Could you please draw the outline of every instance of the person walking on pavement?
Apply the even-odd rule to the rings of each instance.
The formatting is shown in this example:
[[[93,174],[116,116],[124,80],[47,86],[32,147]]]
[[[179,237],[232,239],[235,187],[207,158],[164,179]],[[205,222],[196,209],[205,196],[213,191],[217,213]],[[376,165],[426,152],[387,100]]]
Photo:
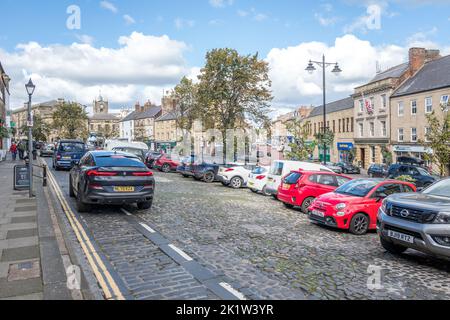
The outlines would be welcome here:
[[[15,161],[16,161],[17,153],[17,144],[16,146],[15,142],[13,142],[10,148],[10,151],[12,155],[12,160]]]
[[[18,148],[19,158],[20,160],[24,160],[24,156],[25,146],[23,142],[24,141],[20,141],[17,148]]]

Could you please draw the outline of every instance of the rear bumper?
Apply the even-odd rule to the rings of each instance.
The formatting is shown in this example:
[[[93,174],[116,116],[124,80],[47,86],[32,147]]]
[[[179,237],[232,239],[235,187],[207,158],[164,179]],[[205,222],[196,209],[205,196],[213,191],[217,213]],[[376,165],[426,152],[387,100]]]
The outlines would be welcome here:
[[[68,169],[72,168],[73,164],[72,166],[72,161],[55,161],[55,165],[58,167],[65,168],[70,168]]]
[[[102,192],[92,191],[87,195],[83,202],[90,204],[102,204],[121,205],[133,203],[146,202],[152,201],[154,193],[153,190],[146,191],[137,193],[133,193],[115,194]]]
[[[230,179],[228,177],[221,175],[217,175],[217,180],[222,183],[224,184],[228,184],[230,183]]]

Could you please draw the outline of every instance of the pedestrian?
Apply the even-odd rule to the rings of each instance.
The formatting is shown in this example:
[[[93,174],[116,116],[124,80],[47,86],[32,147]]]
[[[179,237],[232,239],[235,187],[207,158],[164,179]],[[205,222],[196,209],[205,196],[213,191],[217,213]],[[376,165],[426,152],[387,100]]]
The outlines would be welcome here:
[[[19,158],[20,160],[24,160],[24,156],[25,146],[23,142],[24,141],[20,141],[17,147],[18,148]]]
[[[17,146],[15,142],[13,142],[10,148],[10,151],[12,155],[12,160],[15,161],[16,161],[17,153]]]

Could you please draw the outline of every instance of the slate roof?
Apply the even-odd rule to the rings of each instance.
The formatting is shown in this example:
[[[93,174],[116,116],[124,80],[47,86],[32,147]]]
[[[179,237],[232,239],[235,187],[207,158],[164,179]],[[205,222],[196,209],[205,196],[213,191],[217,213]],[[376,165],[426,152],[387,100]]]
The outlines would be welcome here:
[[[354,103],[353,98],[349,97],[344,99],[343,99],[329,103],[327,103],[326,108],[326,110],[327,114],[349,109],[353,109],[354,107]],[[313,109],[309,116],[309,118],[321,115],[323,115],[323,105],[317,107]]]
[[[134,111],[132,112],[125,117],[125,118],[120,121],[121,122],[125,122],[135,120],[135,118],[137,113],[138,112]]]
[[[106,120],[116,121],[120,119],[119,118],[117,114],[112,114],[107,113],[103,114],[95,114],[89,117],[90,120],[95,120],[99,121]]]
[[[157,116],[162,110],[161,106],[152,106],[152,107],[145,111],[140,113],[136,113],[135,116],[134,120],[145,119],[149,118],[153,118]]]
[[[389,69],[376,75],[373,79],[368,82],[371,83],[383,80],[390,78],[397,78],[404,74],[408,69],[409,68],[409,64],[408,62],[396,66]]]
[[[450,87],[450,55],[426,63],[414,76],[410,78],[401,85],[391,97],[395,97],[443,88]]]
[[[157,119],[155,120],[159,122],[161,121],[165,121],[176,120],[177,118],[176,114],[172,112],[170,113],[166,113],[168,114],[163,115]]]
[[[56,100],[52,100],[50,101],[49,101],[37,104],[32,105],[32,109],[39,108],[37,107],[44,106],[51,107],[55,107],[59,105],[59,102]],[[12,112],[15,113],[26,111],[28,109],[25,107],[20,107],[22,108],[13,109]]]

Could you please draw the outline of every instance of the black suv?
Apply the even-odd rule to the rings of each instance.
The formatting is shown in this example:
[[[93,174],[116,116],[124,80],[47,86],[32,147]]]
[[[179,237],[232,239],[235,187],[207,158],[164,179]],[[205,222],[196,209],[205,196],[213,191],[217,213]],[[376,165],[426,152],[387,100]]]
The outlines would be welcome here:
[[[374,164],[369,167],[368,172],[367,172],[370,177],[375,178],[384,178],[387,176],[388,172],[387,168],[385,165],[379,164]]]
[[[414,184],[420,188],[425,188],[433,184],[437,179],[431,175],[429,173],[426,169],[418,166],[406,164],[394,164],[389,167],[388,174],[388,178],[392,179],[396,179],[400,176],[411,176],[415,180]]]
[[[360,168],[350,163],[342,162],[340,162],[335,164],[335,166],[337,166],[341,168],[342,169],[342,173],[347,174],[360,174]]]
[[[190,176],[194,177],[194,179],[198,180],[202,180],[207,183],[212,183],[216,181],[217,181],[217,175],[219,171],[219,165],[215,164],[211,164],[203,162],[199,164],[193,163],[186,167],[185,171],[184,172],[186,176]]]

